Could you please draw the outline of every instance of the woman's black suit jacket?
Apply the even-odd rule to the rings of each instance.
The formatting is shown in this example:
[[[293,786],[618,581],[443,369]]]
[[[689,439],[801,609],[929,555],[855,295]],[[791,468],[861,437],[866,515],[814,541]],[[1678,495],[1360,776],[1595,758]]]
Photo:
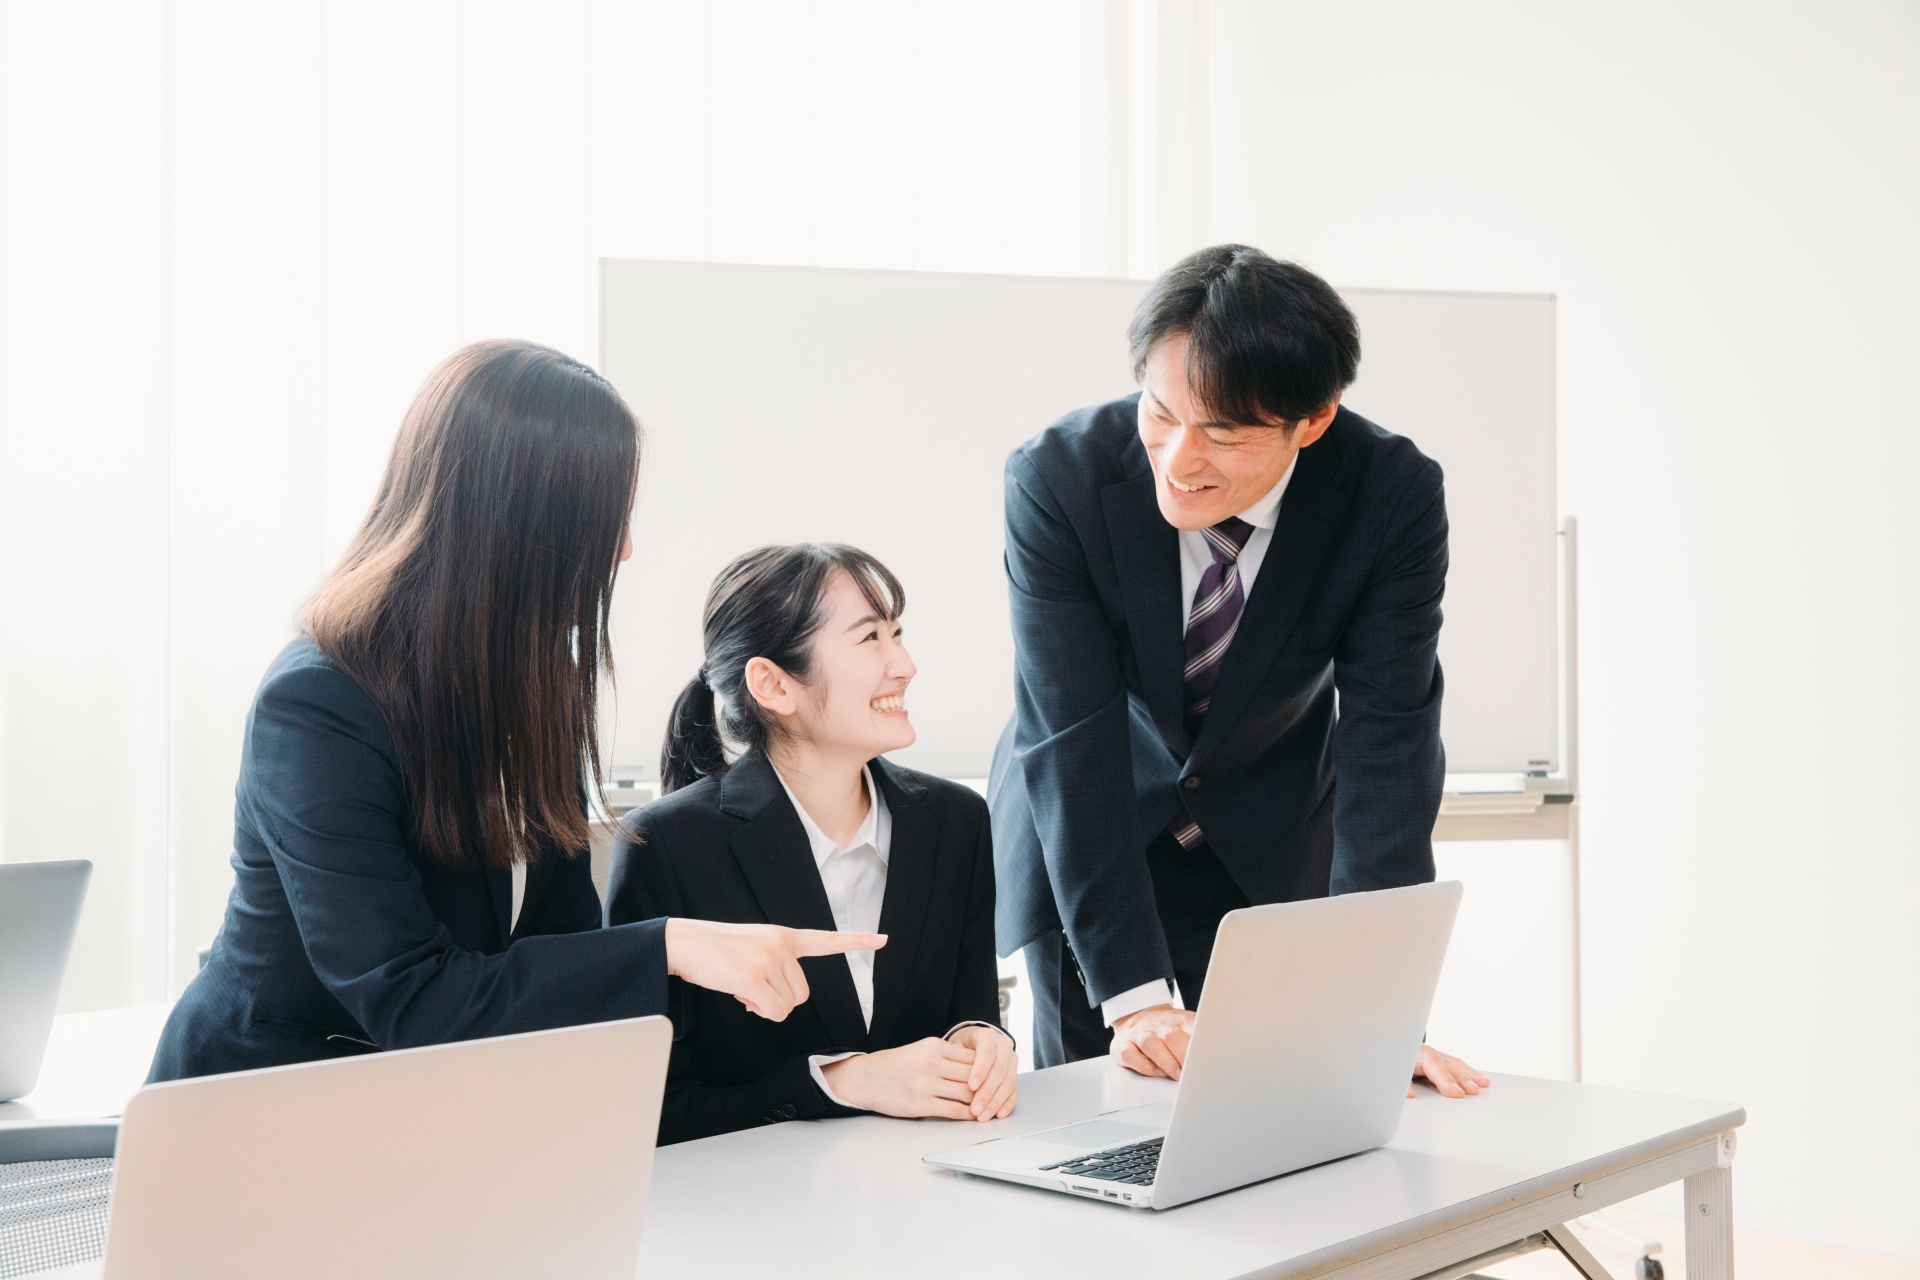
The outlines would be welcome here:
[[[850,971],[842,955],[802,959],[811,997],[780,1023],[749,1013],[734,997],[694,987],[679,989],[676,1013],[682,1036],[673,1047],[659,1138],[665,1144],[786,1120],[860,1114],[833,1104],[811,1078],[809,1055],[898,1047],[975,1020],[998,1026],[997,970],[993,940],[994,887],[988,814],[982,798],[964,786],[875,759],[870,766],[893,821],[887,880],[879,928],[890,940],[875,956],[872,1027],[866,1028]],[[836,927],[805,830],[771,763],[758,751],[746,754],[726,773],[701,780],[626,816],[615,840],[609,893],[609,923],[668,916],[828,930]]]
[[[420,858],[410,846],[407,793],[390,735],[372,699],[322,655],[310,637],[289,643],[264,677],[248,716],[236,800],[232,893],[208,962],[182,995],[162,1034],[148,1079],[156,1081],[667,1012],[664,920],[605,931],[587,857],[548,856],[529,866],[520,917],[510,931],[511,873],[473,858],[453,868]]]

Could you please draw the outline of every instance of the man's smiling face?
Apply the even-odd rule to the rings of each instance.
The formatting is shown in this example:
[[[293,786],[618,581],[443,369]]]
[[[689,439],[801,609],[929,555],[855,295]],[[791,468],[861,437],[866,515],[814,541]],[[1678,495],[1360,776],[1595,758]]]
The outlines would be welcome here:
[[[1316,441],[1330,423],[1338,402],[1309,418],[1293,423],[1240,424],[1221,421],[1193,397],[1187,376],[1188,337],[1178,332],[1160,342],[1150,351],[1141,382],[1142,394],[1138,409],[1138,432],[1152,464],[1158,508],[1169,523],[1183,530],[1201,530],[1248,509],[1276,485],[1300,449]]]

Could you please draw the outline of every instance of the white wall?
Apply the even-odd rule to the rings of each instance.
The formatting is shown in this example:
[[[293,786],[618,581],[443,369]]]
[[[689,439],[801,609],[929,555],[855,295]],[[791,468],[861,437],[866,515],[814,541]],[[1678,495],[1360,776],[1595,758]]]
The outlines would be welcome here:
[[[1200,242],[1235,237],[1302,260],[1344,285],[1546,291],[1559,294],[1563,508],[1583,518],[1587,1078],[1740,1099],[1753,1112],[1737,1175],[1743,1224],[1920,1258],[1905,1166],[1917,1123],[1900,1103],[1915,1039],[1916,835],[1902,803],[1915,773],[1911,489],[1920,423],[1911,376],[1919,298],[1920,17],[1909,3],[1560,6],[1111,1],[1036,5],[484,3],[0,0],[0,624],[7,858],[88,855],[99,865],[66,1008],[159,998],[218,923],[240,716],[296,605],[358,519],[403,405],[431,363],[466,338],[512,333],[592,354],[596,257],[674,257],[1057,274],[1148,273]],[[1470,883],[1549,884],[1525,847],[1449,853]],[[1519,1015],[1545,986],[1484,963],[1460,972]],[[1484,1042],[1501,1060],[1548,1071],[1558,1025]],[[1533,917],[1509,939],[1516,965],[1553,952],[1553,931]],[[618,626],[646,626],[644,608],[622,599]]]
[[[292,633],[291,617],[364,513],[402,409],[431,366],[465,340],[522,336],[595,358],[599,257],[668,257],[1045,274],[1095,274],[1104,262],[1105,37],[1099,0],[1054,4],[706,3],[299,0],[265,6],[238,0],[0,0],[0,689],[5,858],[91,857],[97,872],[61,1007],[71,1011],[162,998],[192,976],[194,948],[217,931],[228,887],[232,797],[244,713],[261,670]],[[619,598],[616,628],[651,626],[644,601]],[[623,725],[643,759],[654,751],[660,726]]]
[[[0,5],[0,670],[4,671],[3,855],[12,860],[86,857],[96,863],[64,1007],[81,1008],[163,997],[168,886],[168,294],[166,136],[164,67],[151,53],[165,39],[162,9],[128,4]]]
[[[1581,517],[1586,1079],[1739,1100],[1751,1113],[1735,1177],[1742,1225],[1920,1259],[1910,1160],[1920,1127],[1905,1099],[1920,1050],[1914,922],[1920,915],[1920,845],[1908,802],[1919,767],[1913,475],[1920,458],[1920,165],[1920,10],[1910,4],[1274,4],[1215,0],[1209,239],[1248,239],[1346,284],[1555,292],[1559,298],[1562,510]]]

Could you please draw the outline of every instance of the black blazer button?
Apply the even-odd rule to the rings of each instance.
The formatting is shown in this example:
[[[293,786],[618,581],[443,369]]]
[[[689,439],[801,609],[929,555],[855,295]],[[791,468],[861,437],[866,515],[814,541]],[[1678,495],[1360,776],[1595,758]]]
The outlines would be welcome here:
[[[1185,789],[1192,790],[1200,788],[1202,780],[1198,775],[1188,777],[1183,780],[1182,784]]]
[[[778,1109],[781,1117],[788,1120],[794,1119],[797,1114],[797,1108],[792,1104],[784,1104]]]

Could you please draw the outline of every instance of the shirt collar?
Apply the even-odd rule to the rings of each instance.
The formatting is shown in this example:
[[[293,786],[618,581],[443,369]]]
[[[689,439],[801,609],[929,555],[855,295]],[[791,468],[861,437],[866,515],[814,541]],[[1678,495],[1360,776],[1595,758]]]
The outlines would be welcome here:
[[[1257,528],[1272,529],[1277,521],[1277,510],[1283,495],[1297,467],[1300,451],[1296,452],[1288,467],[1274,487],[1243,512],[1238,513],[1238,517]]]
[[[863,777],[870,802],[868,813],[846,848],[841,850],[818,826],[791,790],[776,766],[774,771],[794,808],[806,833],[817,868],[822,868],[835,853],[855,851],[865,847],[871,848],[884,867],[889,861],[889,843],[890,815],[883,796],[875,784],[870,767],[863,765]]]

